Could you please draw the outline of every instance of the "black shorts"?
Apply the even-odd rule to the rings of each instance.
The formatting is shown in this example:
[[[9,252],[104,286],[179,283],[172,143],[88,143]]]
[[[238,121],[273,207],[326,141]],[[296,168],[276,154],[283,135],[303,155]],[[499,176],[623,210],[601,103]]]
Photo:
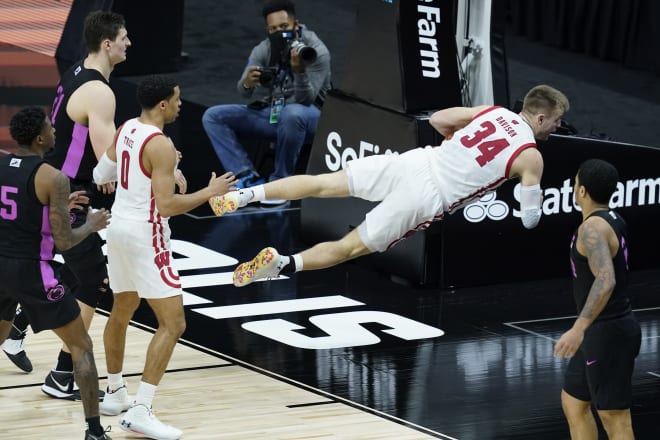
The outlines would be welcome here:
[[[55,276],[55,270],[52,262],[11,258],[0,256],[0,278],[2,282],[0,286],[0,319],[12,321],[18,302],[26,315],[34,332],[61,327],[77,318],[80,313],[80,309],[74,297],[66,286],[61,283]]]
[[[107,279],[107,260],[102,250],[103,242],[98,233],[92,233],[73,247],[61,253],[65,261],[65,265],[61,270],[61,279],[72,289],[78,300],[94,308],[98,305],[102,294],[111,293]],[[70,212],[72,229],[78,228],[85,223],[87,216],[87,209],[89,205],[85,205],[82,210],[74,210]],[[76,181],[71,181],[71,191],[85,190],[91,200],[98,192],[93,184]]]
[[[594,322],[585,333],[584,341],[575,355],[569,362],[564,381],[564,391],[577,399],[584,401],[593,401],[597,410],[614,410],[629,409],[632,404],[632,385],[631,380],[633,372],[635,359],[639,352],[641,343],[641,330],[635,316],[631,313],[619,318]]]

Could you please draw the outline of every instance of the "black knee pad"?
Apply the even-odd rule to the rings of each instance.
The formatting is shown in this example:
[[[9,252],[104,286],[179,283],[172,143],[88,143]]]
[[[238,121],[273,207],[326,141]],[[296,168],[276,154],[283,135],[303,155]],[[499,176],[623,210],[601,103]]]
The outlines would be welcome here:
[[[106,258],[103,254],[102,249],[102,241],[98,234],[94,233],[69,250],[62,252],[65,262],[64,268],[62,270],[62,276],[68,283],[71,287],[78,300],[91,307],[96,308],[101,298],[101,295],[108,294],[112,294],[108,280]]]

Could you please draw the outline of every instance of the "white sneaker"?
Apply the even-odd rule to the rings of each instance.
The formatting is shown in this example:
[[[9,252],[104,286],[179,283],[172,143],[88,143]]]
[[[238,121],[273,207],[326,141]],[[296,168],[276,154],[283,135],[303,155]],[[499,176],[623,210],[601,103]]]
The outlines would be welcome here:
[[[240,189],[241,190],[227,192],[226,194],[219,196],[212,197],[209,201],[211,208],[216,216],[221,216],[227,213],[233,212],[240,208],[245,206],[253,199],[254,195],[253,191],[250,188]]]
[[[126,411],[131,407],[133,400],[129,394],[125,383],[123,386],[110,393],[109,388],[107,389],[103,399],[99,406],[100,413],[104,415],[118,415],[122,412]]]
[[[241,264],[233,271],[233,284],[237,287],[241,287],[261,279],[277,278],[284,265],[281,257],[276,249],[271,247],[268,247],[261,250],[252,260]]]
[[[128,409],[128,410],[120,420],[119,425],[122,430],[157,440],[178,440],[182,435],[182,431],[171,426],[163,424],[152,412],[152,409],[142,404],[136,404]]]

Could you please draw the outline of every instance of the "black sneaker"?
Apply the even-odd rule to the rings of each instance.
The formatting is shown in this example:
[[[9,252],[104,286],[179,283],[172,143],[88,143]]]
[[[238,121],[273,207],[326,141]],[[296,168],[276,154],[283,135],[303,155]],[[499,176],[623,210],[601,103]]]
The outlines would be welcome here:
[[[101,436],[96,436],[92,434],[87,430],[86,432],[85,430],[85,440],[112,440],[111,437],[106,434],[106,433],[111,431],[111,427],[109,425],[108,427],[105,431]]]
[[[6,355],[18,368],[27,373],[33,371],[33,367],[31,362],[24,350],[24,343],[27,331],[21,332],[12,326],[11,332],[8,337],[2,345],[3,351]]]
[[[74,374],[71,372],[64,372],[55,370],[51,370],[45,380],[41,388],[44,393],[55,398],[77,401],[81,401],[80,391],[74,379]],[[103,399],[105,392],[99,389],[99,401]]]

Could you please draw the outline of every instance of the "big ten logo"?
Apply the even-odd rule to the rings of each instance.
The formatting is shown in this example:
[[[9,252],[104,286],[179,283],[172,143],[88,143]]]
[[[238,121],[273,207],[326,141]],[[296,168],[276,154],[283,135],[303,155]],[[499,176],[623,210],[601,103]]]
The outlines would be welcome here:
[[[345,169],[348,161],[359,158],[362,158],[368,155],[385,154],[397,154],[399,153],[388,148],[381,152],[381,146],[361,140],[357,149],[350,146],[343,147],[341,137],[338,132],[332,131],[327,135],[326,142],[327,149],[329,153],[325,155],[325,164],[329,171],[337,171],[341,169]]]
[[[366,306],[366,304],[341,295],[337,295],[237,304],[226,306],[215,305],[212,300],[190,293],[186,289],[227,285],[232,285],[232,273],[238,259],[185,240],[172,239],[172,266],[181,272],[180,281],[183,288],[183,297],[184,305],[194,312],[216,320],[256,318],[242,323],[241,327],[246,331],[290,346],[308,349],[327,349],[360,346],[376,344],[381,340],[377,334],[363,327],[362,324],[373,323],[381,324],[385,328],[382,332],[404,340],[413,340],[435,338],[444,335],[443,330],[394,313],[374,310],[354,310],[337,313],[327,313],[315,314],[308,318],[309,323],[321,330],[326,336],[306,336],[299,331],[307,329],[303,325],[279,318],[269,319],[259,319],[259,317],[305,311],[329,311],[341,308]],[[215,267],[220,271],[199,274],[197,269],[210,269]],[[275,279],[259,282],[275,282],[286,279],[285,275]],[[237,288],[229,287],[238,297],[242,292]],[[105,230],[101,230],[100,235],[105,239]],[[59,254],[55,259],[63,263]],[[190,276],[185,271],[195,271]],[[159,258],[158,263],[165,263]]]
[[[463,214],[466,220],[473,223],[477,223],[482,221],[486,218],[497,221],[506,218],[509,213],[509,207],[505,202],[496,199],[497,195],[495,191],[484,194],[484,195],[476,201],[464,207]]]

